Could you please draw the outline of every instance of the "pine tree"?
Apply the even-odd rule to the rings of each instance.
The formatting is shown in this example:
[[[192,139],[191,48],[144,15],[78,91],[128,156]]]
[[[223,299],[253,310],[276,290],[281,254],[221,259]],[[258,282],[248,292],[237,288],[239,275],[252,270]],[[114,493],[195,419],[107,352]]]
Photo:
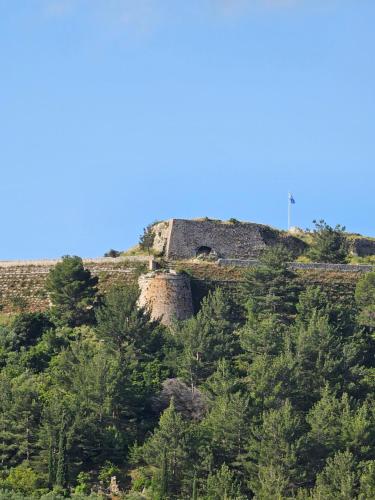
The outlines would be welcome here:
[[[356,496],[356,464],[353,456],[349,451],[336,453],[333,457],[328,459],[325,467],[322,472],[317,475],[315,495],[319,498],[324,498],[324,500],[353,500]]]
[[[369,328],[372,332],[375,327],[375,272],[364,274],[357,283],[355,293],[355,298],[357,305],[360,310],[359,318],[359,323]]]
[[[198,427],[202,438],[200,452],[202,467],[209,471],[217,470],[224,462],[240,475],[244,475],[245,447],[248,437],[249,398],[241,393],[241,385],[233,373],[233,369],[227,360],[221,360],[218,364],[217,371],[203,384],[209,399],[209,411]]]
[[[294,360],[293,379],[296,392],[294,397],[294,401],[302,410],[307,410],[319,399],[321,390],[328,384],[342,384],[345,369],[342,348],[342,344],[331,326],[327,317],[323,316],[317,312],[312,317],[307,326],[297,324],[293,342]]]
[[[96,330],[99,338],[104,341],[108,347],[123,354],[129,351],[129,349],[134,351],[138,358],[156,353],[161,347],[162,338],[159,331],[156,327],[156,323],[150,322],[150,316],[146,311],[139,308],[137,303],[139,294],[139,290],[136,286],[130,285],[114,285],[109,289],[104,298],[101,306],[97,311],[96,315],[97,321],[97,326]]]
[[[96,303],[98,277],[92,277],[90,271],[84,268],[83,263],[81,258],[76,256],[64,256],[61,261],[49,272],[46,282],[46,289],[52,303],[51,316],[56,324],[60,325],[73,327],[88,323],[92,323],[94,319],[94,310],[93,308]]]
[[[212,474],[209,474],[206,483],[205,490],[206,490],[204,498],[208,500],[245,500],[246,497],[241,493],[241,489],[240,482],[236,479],[235,475],[226,464],[223,464],[217,472]]]
[[[313,240],[310,248],[308,252],[309,257],[315,262],[332,263],[346,263],[349,253],[348,241],[345,234],[345,227],[340,225],[332,227],[323,220],[318,221],[314,220]]]
[[[303,447],[301,438],[303,426],[300,418],[293,409],[289,401],[286,401],[280,408],[263,413],[262,423],[252,426],[251,435],[249,442],[249,456],[252,461],[248,464],[252,489],[256,495],[261,494],[264,499],[265,491],[269,491],[270,480],[275,480],[275,487],[280,490],[278,494],[286,496],[296,490],[296,485],[302,482],[303,473],[300,464],[300,458]]]
[[[370,499],[375,498],[375,460],[368,461],[359,463],[359,471],[360,475],[359,479],[360,483],[359,491],[358,500],[366,500]]]
[[[230,309],[222,291],[219,287],[214,292],[210,292],[203,300],[200,310],[196,316],[178,325],[174,334],[181,353],[177,360],[177,373],[192,386],[192,390],[211,375],[215,371],[217,362],[222,358],[231,359],[238,351],[239,347],[237,337],[233,332],[235,327],[230,320]]]
[[[245,277],[245,281],[243,285],[243,290],[244,300],[247,305],[250,316],[255,315],[255,317],[260,319],[267,318],[271,315],[277,316],[282,321],[289,322],[295,313],[295,306],[297,301],[298,291],[295,280],[296,274],[289,269],[288,264],[292,259],[291,253],[284,246],[275,246],[264,251],[260,258],[259,266],[249,269]]]
[[[158,479],[163,468],[165,473],[163,484],[167,486],[166,497],[179,498],[182,487],[186,484],[191,484],[192,476],[192,466],[189,455],[189,426],[176,411],[172,400],[169,406],[160,417],[159,424],[150,438],[146,440],[141,449],[141,455],[146,463],[156,468]],[[189,483],[185,482],[189,477]],[[160,478],[158,482],[160,487]]]

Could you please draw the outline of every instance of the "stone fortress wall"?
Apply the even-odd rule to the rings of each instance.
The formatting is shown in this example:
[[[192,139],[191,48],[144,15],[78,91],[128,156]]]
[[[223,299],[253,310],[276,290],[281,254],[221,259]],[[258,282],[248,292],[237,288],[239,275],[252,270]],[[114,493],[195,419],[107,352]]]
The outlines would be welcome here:
[[[298,255],[307,247],[303,241],[293,236],[265,225],[247,222],[232,222],[203,219],[192,220],[182,219],[171,219],[154,225],[153,230],[155,236],[153,248],[155,253],[163,255],[168,259],[190,259],[203,254],[210,254],[215,257],[222,258],[250,259],[257,258],[266,247],[282,243]]]
[[[10,261],[0,261],[0,302],[3,314],[21,310],[34,311],[44,310],[50,306],[48,297],[45,290],[45,282],[49,271],[59,260],[50,260]],[[120,257],[115,259],[111,258],[83,259],[85,265],[94,275],[99,277],[99,286],[103,291],[113,283],[118,282],[127,282],[133,280],[135,275],[139,272],[141,265],[145,271],[148,267],[148,257]]]
[[[281,231],[266,225],[248,222],[235,222],[206,219],[171,219],[159,223],[153,226],[154,239],[153,250],[158,255],[162,255],[167,259],[173,260],[194,258],[201,253],[211,253],[214,258],[249,260],[257,258],[266,247],[282,244],[289,248],[295,256],[301,254],[307,247],[306,243],[296,235]],[[350,249],[353,254],[362,257],[375,255],[375,239],[363,237],[359,235],[352,235],[349,239]]]
[[[235,296],[238,292],[239,286],[247,267],[258,265],[256,260],[221,259],[216,262],[208,262],[195,259],[188,261],[168,261],[168,265],[172,270],[162,270],[146,274],[149,265],[148,258],[121,258],[91,259],[84,260],[84,264],[94,275],[99,277],[99,290],[104,291],[115,283],[135,283],[138,278],[141,291],[140,305],[150,307],[153,319],[161,319],[163,323],[169,324],[176,319],[184,319],[192,315],[194,309],[196,310],[200,300],[207,292],[219,286]],[[45,290],[45,282],[49,271],[58,261],[0,262],[0,303],[4,314],[25,311],[40,311],[48,309],[50,303]],[[301,273],[301,280],[314,285],[328,287],[335,293],[353,294],[355,284],[361,274],[373,270],[373,266],[357,265],[313,264],[291,263],[291,267]],[[173,269],[176,265],[178,269],[185,269],[189,274],[178,274]]]
[[[171,324],[175,320],[185,320],[193,315],[193,298],[191,289],[190,278],[184,274],[179,274],[174,271],[168,272],[153,272],[140,276],[138,281],[140,289],[139,305],[150,310],[152,320],[158,320],[167,325]]]
[[[190,316],[202,296],[210,289],[220,286],[232,291],[239,288],[239,284],[247,267],[258,265],[257,258],[266,247],[281,243],[291,248],[296,255],[303,250],[305,245],[300,239],[281,231],[260,224],[198,220],[171,219],[157,224],[153,227],[154,235],[154,252],[162,256],[164,269],[141,277],[139,283],[141,291],[140,304],[151,308],[152,317],[168,324],[175,319],[184,319]],[[45,282],[49,271],[59,260],[38,260],[34,261],[0,261],[0,302],[3,313],[46,310],[50,304],[45,288]],[[147,256],[129,256],[113,258],[83,259],[85,267],[99,278],[99,291],[104,291],[115,283],[136,282],[140,274],[146,273],[148,268],[154,269]],[[344,265],[292,262],[291,266],[294,270],[307,276],[312,284],[328,286],[342,294],[347,286],[351,294],[361,273],[368,272],[374,269],[372,265]],[[356,251],[372,255],[373,239],[362,239],[362,244],[357,243]],[[174,269],[186,270],[191,277],[174,273]]]

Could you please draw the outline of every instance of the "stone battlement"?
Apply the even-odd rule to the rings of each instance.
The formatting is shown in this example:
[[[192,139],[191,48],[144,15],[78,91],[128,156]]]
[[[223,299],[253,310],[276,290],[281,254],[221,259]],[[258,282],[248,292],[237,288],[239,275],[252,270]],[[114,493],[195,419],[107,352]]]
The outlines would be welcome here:
[[[40,260],[38,261],[12,261],[0,262],[0,301],[3,313],[12,313],[21,311],[40,311],[49,308],[49,302],[45,287],[45,282],[49,271],[59,260]],[[164,263],[170,268],[186,269],[191,277],[192,283],[192,297],[195,305],[208,290],[220,286],[231,290],[237,288],[242,280],[247,267],[257,265],[257,259],[220,259],[215,262],[210,262],[193,259],[181,261],[168,261]],[[157,272],[147,275],[140,283],[145,303],[150,302],[155,303],[156,308],[152,317],[164,317],[164,321],[168,322],[170,318],[179,318],[186,317],[190,308],[186,278],[172,273]],[[84,264],[94,275],[99,277],[99,290],[104,291],[114,284],[136,282],[140,273],[147,273],[149,257],[122,257],[114,258],[84,259]],[[333,288],[339,287],[341,293],[346,290],[351,293],[356,282],[362,273],[372,271],[374,266],[331,264],[307,264],[293,262],[291,267],[301,273],[305,273],[308,282],[315,285],[329,286]]]
[[[307,246],[302,240],[282,231],[260,224],[250,222],[224,221],[205,219],[200,220],[170,219],[153,226],[154,240],[153,248],[154,252],[172,260],[189,259],[202,255],[209,256],[213,258],[225,258],[246,259],[257,258],[265,248],[276,245],[281,243],[287,247],[296,255],[300,254]]]

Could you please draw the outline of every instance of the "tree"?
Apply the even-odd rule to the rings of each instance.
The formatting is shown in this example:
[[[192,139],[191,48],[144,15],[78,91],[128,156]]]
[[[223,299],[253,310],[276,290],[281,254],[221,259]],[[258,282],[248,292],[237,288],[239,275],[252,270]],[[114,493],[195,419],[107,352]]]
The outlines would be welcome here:
[[[89,270],[84,268],[83,263],[81,258],[76,256],[64,256],[61,261],[54,268],[50,270],[46,283],[46,288],[52,303],[51,316],[58,325],[66,325],[72,327],[79,326],[83,324],[92,323],[94,319],[94,307],[96,303],[96,299],[98,278],[92,276]]]
[[[319,399],[321,391],[327,383],[335,384],[344,382],[342,381],[345,367],[342,346],[327,318],[316,312],[312,317],[308,325],[297,325],[293,340],[294,363],[293,378],[296,391],[294,398],[294,402],[301,408],[306,410]]]
[[[257,497],[266,499],[266,492],[270,490],[270,481],[274,481],[281,498],[293,492],[301,481],[303,476],[300,464],[302,426],[301,419],[292,408],[291,404],[287,399],[280,408],[264,412],[261,423],[253,426],[249,443],[249,455],[253,461],[249,463],[250,481],[252,488]]]
[[[145,442],[140,451],[140,453],[146,463],[156,468],[155,484],[156,492],[161,499],[163,494],[165,498],[181,498],[180,492],[184,481],[191,473],[189,484],[191,484],[193,479],[191,472],[193,468],[189,456],[189,425],[176,411],[172,400],[169,406],[161,416],[158,427],[150,438]]]
[[[204,498],[207,500],[245,500],[245,496],[241,494],[241,488],[238,480],[236,480],[235,475],[226,464],[223,464],[219,470],[215,473],[210,473],[207,478],[205,488],[205,493]]]
[[[286,346],[283,352],[276,356],[272,356],[263,354],[256,356],[246,369],[246,377],[244,381],[247,387],[252,401],[252,405],[254,414],[261,415],[263,411],[272,409],[279,408],[287,398],[292,398],[296,390],[293,378],[294,363],[295,363],[293,352]]]
[[[209,411],[200,424],[201,440],[200,455],[203,469],[210,471],[218,471],[223,464],[227,464],[236,475],[238,479],[244,476],[245,451],[248,434],[249,398],[239,390],[239,382],[232,373],[228,361],[222,359],[218,364],[218,369],[208,380],[205,385],[209,398]]]
[[[177,373],[187,381],[193,390],[197,385],[205,380],[215,371],[217,362],[222,358],[231,359],[238,351],[238,340],[233,331],[234,327],[230,320],[230,309],[221,288],[217,288],[214,292],[210,292],[202,301],[201,309],[196,316],[178,324],[175,328],[174,335],[180,352],[177,358]]]
[[[4,370],[0,375],[0,470],[5,470],[9,467],[18,465],[24,460],[28,461],[33,458],[37,447],[37,435],[40,417],[41,405],[38,392],[38,386],[33,376],[25,373],[13,378],[12,379]]]
[[[57,460],[56,475],[55,484],[63,489],[66,485],[67,479],[67,464],[66,441],[66,427],[67,423],[65,414],[63,413],[61,417],[61,421],[59,433],[59,437],[57,455]]]
[[[309,286],[300,293],[298,302],[296,307],[297,313],[296,322],[301,325],[307,328],[313,318],[322,317],[327,317],[330,309],[330,303],[327,294],[319,287]]]
[[[103,257],[116,258],[121,256],[121,252],[114,249],[111,249],[103,255],[105,256]]]
[[[145,228],[143,230],[143,234],[140,236],[139,241],[139,247],[143,250],[147,250],[148,254],[150,254],[151,249],[152,249],[155,237],[155,233],[153,230],[153,226],[157,223],[153,222],[155,223],[150,224]]]
[[[325,467],[322,472],[318,474],[316,484],[316,498],[327,500],[353,500],[356,496],[356,465],[353,455],[348,451],[336,453],[333,457],[328,459]]]
[[[283,349],[286,332],[284,323],[280,322],[277,316],[269,315],[268,317],[261,320],[255,321],[251,317],[239,331],[241,346],[246,353],[240,357],[250,362],[260,355],[275,356],[281,353]]]
[[[97,321],[96,333],[98,338],[115,357],[119,365],[117,370],[114,402],[116,410],[120,415],[126,415],[122,408],[128,408],[132,417],[136,419],[138,430],[141,434],[151,428],[155,423],[145,408],[149,405],[149,400],[160,387],[162,375],[166,370],[164,366],[162,349],[164,344],[163,327],[156,322],[150,321],[150,314],[137,306],[139,291],[137,287],[129,285],[114,285],[104,296],[103,302],[96,315]]]
[[[298,303],[296,307],[297,309],[296,325],[299,327],[302,325],[306,327],[310,323],[312,319],[326,318],[330,326],[337,336],[342,338],[351,336],[356,325],[356,317],[357,309],[351,298],[341,297],[330,297],[326,291],[322,287],[316,286],[308,286],[300,293]]]
[[[38,483],[38,479],[37,475],[27,462],[24,462],[16,467],[12,468],[4,482],[4,485],[10,488],[15,491],[22,493],[24,495],[31,495],[37,489]]]
[[[276,316],[283,321],[289,321],[295,312],[295,306],[297,299],[297,288],[295,282],[295,273],[289,269],[288,264],[292,259],[291,253],[283,246],[274,246],[264,251],[260,258],[259,266],[249,269],[245,277],[243,288],[244,298],[249,312],[249,316],[253,315],[257,318],[266,318],[272,315]]]
[[[360,310],[359,319],[360,324],[369,327],[373,331],[375,327],[375,272],[370,272],[361,277],[357,283],[355,293],[355,298],[357,305]]]
[[[22,347],[28,348],[35,345],[45,331],[52,327],[52,325],[45,314],[37,312],[38,313],[22,313],[16,316],[11,326],[14,342],[13,340],[12,350],[18,350]]]
[[[351,401],[345,392],[339,399],[327,386],[323,391],[321,399],[314,405],[307,415],[306,420],[311,428],[307,437],[309,445],[309,453],[308,468],[310,474],[321,469],[326,459],[335,453],[344,449],[353,453],[357,460],[363,460],[372,456],[371,444],[374,440],[374,421],[367,403],[359,404]]]
[[[150,322],[150,316],[147,311],[138,307],[139,290],[137,286],[120,284],[112,286],[107,292],[104,297],[101,305],[96,311],[97,326],[96,330],[100,339],[104,341],[108,347],[120,353],[125,353],[131,346],[138,356],[153,353],[161,347],[162,338],[156,322]]]
[[[318,221],[314,220],[313,240],[310,248],[308,252],[309,257],[315,262],[330,263],[345,263],[347,260],[349,252],[348,242],[345,233],[345,227],[340,225],[332,227],[323,220]]]
[[[375,460],[371,460],[366,462],[362,462],[359,464],[360,478],[359,476],[360,484],[358,500],[367,500],[375,497]]]

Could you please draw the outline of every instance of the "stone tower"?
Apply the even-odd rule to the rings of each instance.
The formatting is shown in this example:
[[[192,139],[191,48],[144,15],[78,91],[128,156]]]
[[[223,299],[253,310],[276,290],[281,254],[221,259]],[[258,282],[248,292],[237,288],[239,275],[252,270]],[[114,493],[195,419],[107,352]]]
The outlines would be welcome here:
[[[139,305],[150,310],[152,319],[159,320],[165,325],[169,325],[175,320],[183,320],[191,317],[193,313],[192,294],[190,284],[190,278],[184,274],[178,274],[174,271],[160,272],[153,272],[140,276],[139,281],[140,292]]]

